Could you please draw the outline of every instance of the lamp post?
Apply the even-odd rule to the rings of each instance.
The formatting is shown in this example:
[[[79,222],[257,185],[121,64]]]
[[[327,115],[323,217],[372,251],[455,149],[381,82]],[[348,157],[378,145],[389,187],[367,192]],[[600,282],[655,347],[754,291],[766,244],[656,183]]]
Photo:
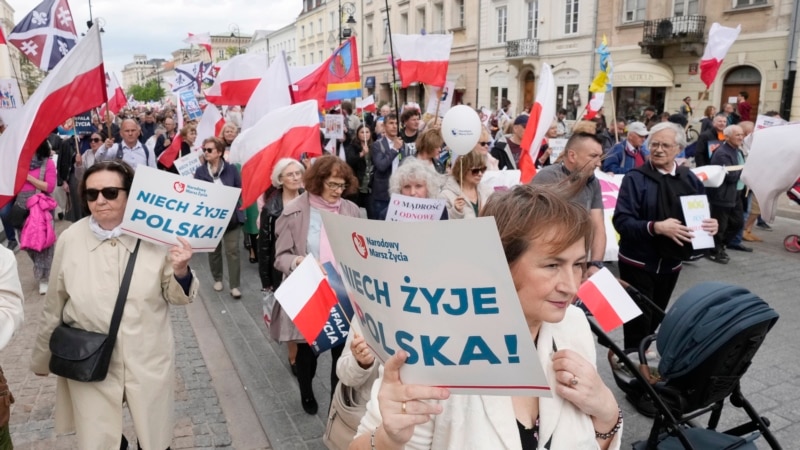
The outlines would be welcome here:
[[[345,27],[343,30],[342,26],[343,18],[345,14],[348,16],[345,23],[349,25],[357,24],[353,16],[356,12],[356,8],[355,4],[351,2],[347,2],[343,3],[339,0],[339,41],[340,45],[344,39],[348,38],[352,35],[352,31],[350,27]]]
[[[237,55],[241,54],[240,28],[237,24],[233,23],[232,22],[229,26],[229,30],[231,31],[231,38],[236,38],[237,44]]]

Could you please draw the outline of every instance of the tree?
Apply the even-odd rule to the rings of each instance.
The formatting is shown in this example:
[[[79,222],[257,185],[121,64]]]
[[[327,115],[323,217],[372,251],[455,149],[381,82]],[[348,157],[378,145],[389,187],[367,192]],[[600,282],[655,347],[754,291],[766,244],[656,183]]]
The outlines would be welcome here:
[[[161,100],[166,94],[165,90],[160,85],[157,79],[151,79],[143,85],[132,85],[128,90],[128,94],[133,96],[135,100],[143,102],[156,101]]]
[[[19,82],[21,90],[25,90],[27,94],[26,97],[30,97],[45,77],[45,73],[39,69],[25,57],[21,55],[20,60],[20,70],[21,74]]]

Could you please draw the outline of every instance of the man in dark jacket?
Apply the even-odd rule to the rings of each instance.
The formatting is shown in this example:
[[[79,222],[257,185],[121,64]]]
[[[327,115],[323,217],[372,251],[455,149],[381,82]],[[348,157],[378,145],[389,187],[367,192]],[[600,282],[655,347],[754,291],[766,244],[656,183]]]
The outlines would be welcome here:
[[[644,143],[649,133],[645,125],[641,122],[633,122],[627,126],[628,129],[627,138],[615,145],[611,147],[603,161],[602,168],[603,172],[618,174],[625,174],[634,168],[642,166],[645,162],[649,154]]]
[[[506,136],[505,142],[496,142],[490,153],[494,158],[498,160],[498,167],[501,171],[505,169],[512,170],[517,170],[522,150],[520,145],[524,131],[528,121],[528,115],[522,114],[515,118],[512,129],[514,133]]]
[[[395,167],[399,164],[398,154],[403,151],[405,145],[402,140],[398,135],[398,130],[397,115],[390,114],[384,118],[384,128],[385,136],[373,143],[370,152],[374,169],[372,185],[372,211],[376,213],[387,210],[390,198],[389,189],[389,180]],[[379,213],[377,217],[370,217],[370,219],[384,220],[386,217],[379,217]]]
[[[701,133],[695,145],[695,163],[697,167],[708,165],[712,154],[719,145],[725,140],[723,132],[727,124],[727,117],[724,113],[720,113],[714,116],[711,128]]]
[[[743,207],[741,191],[744,187],[744,183],[740,181],[741,169],[728,171],[722,184],[717,188],[707,188],[710,207],[711,217],[716,219],[719,224],[719,230],[714,239],[716,248],[709,253],[708,258],[715,262],[725,264],[729,263],[729,257],[725,251],[725,244],[733,238],[743,226]],[[744,133],[741,127],[737,125],[732,125],[724,128],[725,142],[716,149],[711,158],[710,165],[735,166],[744,165],[744,158],[740,148],[744,138]]]

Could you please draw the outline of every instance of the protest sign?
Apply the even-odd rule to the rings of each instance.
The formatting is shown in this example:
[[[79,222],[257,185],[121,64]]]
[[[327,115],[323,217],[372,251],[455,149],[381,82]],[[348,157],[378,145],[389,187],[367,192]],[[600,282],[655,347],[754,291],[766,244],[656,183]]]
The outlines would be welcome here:
[[[141,165],[137,169],[129,195],[121,229],[125,233],[159,245],[170,246],[178,243],[177,237],[182,237],[188,240],[195,252],[210,252],[215,249],[235,212],[241,189],[184,177]]]
[[[331,308],[328,319],[323,328],[314,342],[310,344],[313,351],[318,355],[330,349],[344,344],[348,336],[350,327],[350,321],[354,314],[353,308],[350,302],[347,291],[341,276],[337,271],[333,263],[327,261],[323,265],[330,286],[336,294],[338,303]]]
[[[610,175],[601,171],[597,168],[594,173],[600,184],[602,193],[606,239],[606,248],[603,261],[617,261],[619,249],[619,235],[613,225],[613,216],[622,181],[624,175]]]
[[[559,138],[557,139],[548,139],[547,143],[550,150],[551,151],[549,159],[551,164],[554,164],[558,158],[564,150],[568,139]]]
[[[520,184],[521,174],[521,170],[487,170],[481,180],[481,184],[490,187],[494,190],[506,190],[512,187]]]
[[[91,118],[92,118],[92,111],[87,111],[74,117],[74,127],[76,132],[80,135],[85,134],[92,133],[93,129]]]
[[[183,104],[183,108],[186,112],[190,120],[198,120],[202,117],[203,113],[198,101],[193,91],[184,91],[180,93],[180,97]]]
[[[324,132],[325,138],[330,139],[344,139],[344,116],[340,114],[335,113],[325,114],[325,125]]]
[[[755,126],[755,131],[762,129],[767,128],[778,125],[783,125],[789,123],[783,119],[779,117],[773,117],[759,114],[756,121]]]
[[[702,229],[702,220],[711,218],[709,204],[706,195],[693,195],[691,196],[681,196],[680,198],[685,220],[685,225],[691,229],[694,236],[691,241],[692,245],[695,250],[710,248],[715,248],[714,240],[712,235]]]
[[[437,87],[429,86],[429,97],[426,106],[426,113],[433,115],[437,113],[437,101],[439,101],[438,110],[438,116],[442,119],[452,106],[453,94],[455,91],[455,83],[451,81],[445,83],[444,87]]]
[[[440,220],[445,207],[445,201],[442,199],[433,199],[412,197],[394,193],[391,196],[385,221],[406,222],[423,221]]]
[[[193,151],[188,154],[179,158],[174,161],[174,165],[181,176],[187,177],[193,177],[196,170],[203,162],[201,157],[202,153],[198,151]]]
[[[368,345],[379,360],[385,361],[398,350],[406,351],[408,358],[400,372],[404,383],[446,387],[458,394],[550,396],[548,383],[545,377],[515,290],[493,218],[465,220],[402,223],[383,221],[370,221],[322,212],[323,223],[355,311],[354,321],[358,321]],[[465,245],[464,236],[479,236]]]

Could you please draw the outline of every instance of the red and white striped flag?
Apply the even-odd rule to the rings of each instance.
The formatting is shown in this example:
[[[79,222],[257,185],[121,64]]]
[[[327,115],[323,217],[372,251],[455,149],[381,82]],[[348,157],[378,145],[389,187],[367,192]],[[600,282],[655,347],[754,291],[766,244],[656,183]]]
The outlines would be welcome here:
[[[197,126],[197,135],[195,143],[197,145],[201,145],[206,138],[213,137],[219,137],[222,130],[225,124],[225,121],[220,112],[215,105],[208,104],[205,109],[201,118]]]
[[[536,172],[534,164],[545,135],[556,115],[556,88],[550,65],[546,63],[542,65],[535,102],[531,109],[530,114],[520,145],[523,150],[519,165],[521,172],[521,183],[526,184],[535,176]]]
[[[592,120],[603,106],[605,93],[603,92],[593,93],[591,99],[588,105],[584,118],[586,120]]]
[[[106,72],[105,76],[107,95],[108,96],[107,109],[116,115],[128,102],[125,94],[114,72]]]
[[[356,99],[356,105],[357,113],[365,112],[373,112],[373,113],[377,111],[376,105],[374,99],[374,95],[370,94],[367,98],[361,99]]]
[[[98,106],[107,100],[104,85],[104,70],[98,26],[90,29],[87,34],[64,58],[58,66],[49,73],[23,107],[19,109],[14,120],[0,137],[0,207],[6,204],[22,187],[26,180],[30,162],[39,146],[55,128],[62,124],[67,119]]]
[[[226,64],[221,65],[213,86],[205,92],[206,100],[210,103],[220,106],[225,105],[233,106],[238,105],[246,105],[261,80],[266,76],[268,65],[267,54],[243,54],[232,57]]]
[[[309,344],[313,344],[329,317],[331,309],[338,301],[335,293],[314,257],[309,254],[286,279],[275,292],[275,297]]]
[[[304,152],[310,157],[320,156],[322,151],[320,140],[320,128],[318,110],[318,104],[315,99],[302,102],[270,111],[252,127],[242,132],[233,143],[230,154],[232,163],[242,164],[242,205],[248,207],[271,186],[270,177],[275,163],[280,159],[289,157],[299,160]]]
[[[157,161],[167,168],[171,168],[180,154],[182,143],[182,139],[180,135],[180,130],[184,127],[183,113],[181,103],[180,95],[176,94],[176,105],[175,119],[176,123],[176,133],[169,147],[162,152]]]
[[[699,65],[700,71],[700,77],[708,89],[715,79],[723,60],[730,48],[737,38],[741,30],[741,24],[735,28],[725,27],[716,22],[710,27],[708,41]]]
[[[608,269],[604,268],[597,272],[581,285],[578,290],[577,295],[593,314],[598,323],[604,331],[609,332],[643,313],[618,281]]]
[[[198,34],[189,33],[187,38],[182,41],[188,44],[194,44],[202,47],[206,49],[209,55],[213,58],[212,52],[211,37],[209,32]]]
[[[446,82],[448,66],[453,39],[453,34],[409,35],[393,34],[392,39],[396,64],[403,88],[407,87],[413,82],[418,82],[437,87],[444,87]]]

